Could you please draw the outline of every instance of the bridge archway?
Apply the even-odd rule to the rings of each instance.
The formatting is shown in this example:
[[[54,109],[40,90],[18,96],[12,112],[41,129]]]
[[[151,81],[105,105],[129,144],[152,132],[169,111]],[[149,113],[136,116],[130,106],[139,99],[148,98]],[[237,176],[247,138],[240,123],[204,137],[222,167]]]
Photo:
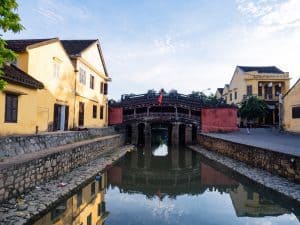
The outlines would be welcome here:
[[[185,145],[186,135],[186,125],[184,124],[180,124],[179,127],[179,145]]]
[[[126,139],[126,143],[127,143],[131,144],[132,142],[132,126],[128,124],[127,124],[125,128]]]
[[[138,126],[138,139],[137,141],[138,145],[144,145],[145,143],[145,123],[139,123]]]
[[[192,127],[192,141],[194,144],[197,140],[197,129],[198,131],[197,125],[193,124]]]

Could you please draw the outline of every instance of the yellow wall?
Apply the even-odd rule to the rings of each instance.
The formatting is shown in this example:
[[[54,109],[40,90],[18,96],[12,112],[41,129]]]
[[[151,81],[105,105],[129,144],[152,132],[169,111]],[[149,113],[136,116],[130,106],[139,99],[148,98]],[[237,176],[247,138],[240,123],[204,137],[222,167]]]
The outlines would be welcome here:
[[[299,118],[295,119],[292,118],[292,107],[295,106],[299,106],[300,108],[300,81],[298,81],[298,82],[283,99],[283,125],[284,129],[290,132],[293,132],[300,133],[300,120]]]
[[[98,51],[97,45],[93,43],[93,45],[84,51],[80,57],[73,60],[73,64],[76,65],[76,70],[78,71],[76,74],[76,92],[75,115],[75,126],[78,127],[79,101],[85,103],[84,127],[102,127],[108,125],[107,106],[107,95],[101,94],[100,91],[100,83],[102,82],[107,84],[108,80],[104,73],[103,65]],[[86,85],[80,83],[79,78],[80,69],[84,69],[86,72]],[[93,105],[97,105],[97,118],[93,118],[92,113],[92,109]],[[90,75],[94,75],[94,89],[90,89]],[[104,117],[100,120],[100,105],[104,106]]]
[[[10,83],[5,87],[5,91],[17,92],[22,93],[18,98],[18,106],[17,123],[4,123],[5,117],[5,92],[1,91],[0,92],[0,135],[22,134],[26,134],[35,133],[36,125],[37,125],[36,121],[37,111],[36,113],[37,103],[37,89],[31,89]]]
[[[53,122],[54,104],[69,105],[69,128],[73,127],[74,104],[75,82],[75,74],[73,65],[60,42],[56,40],[56,42],[34,48],[28,50],[28,71],[24,71],[43,83],[45,86],[44,90],[39,91],[38,98],[38,114],[37,119],[40,131],[47,131],[48,127],[52,125]],[[54,63],[60,64],[59,77],[54,77]]]

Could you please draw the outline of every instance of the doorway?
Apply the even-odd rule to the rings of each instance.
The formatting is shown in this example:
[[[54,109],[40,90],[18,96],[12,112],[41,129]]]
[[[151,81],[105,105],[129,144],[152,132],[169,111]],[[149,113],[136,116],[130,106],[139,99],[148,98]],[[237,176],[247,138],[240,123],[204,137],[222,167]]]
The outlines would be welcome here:
[[[83,102],[79,102],[79,113],[78,122],[78,126],[82,126],[80,127],[84,126],[84,104]]]
[[[53,127],[53,131],[61,131],[68,130],[68,126],[69,112],[69,106],[66,105],[54,104],[54,112]]]

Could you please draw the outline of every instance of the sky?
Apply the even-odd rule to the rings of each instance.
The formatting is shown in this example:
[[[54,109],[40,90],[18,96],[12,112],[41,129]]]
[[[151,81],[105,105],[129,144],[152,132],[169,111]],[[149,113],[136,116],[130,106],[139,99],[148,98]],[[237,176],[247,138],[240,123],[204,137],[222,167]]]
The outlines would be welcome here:
[[[290,72],[292,85],[300,76],[300,0],[21,0],[17,1],[19,5],[18,11],[25,29],[18,34],[5,33],[4,38],[9,39],[58,37],[62,39],[99,39],[104,56],[108,72],[112,79],[109,89],[109,98],[120,99],[121,94],[144,93],[151,89],[159,90],[163,88],[168,91],[174,89],[181,93],[189,94],[193,91],[205,91],[206,95],[229,82],[237,65],[250,66],[267,66],[274,65],[286,72]]]

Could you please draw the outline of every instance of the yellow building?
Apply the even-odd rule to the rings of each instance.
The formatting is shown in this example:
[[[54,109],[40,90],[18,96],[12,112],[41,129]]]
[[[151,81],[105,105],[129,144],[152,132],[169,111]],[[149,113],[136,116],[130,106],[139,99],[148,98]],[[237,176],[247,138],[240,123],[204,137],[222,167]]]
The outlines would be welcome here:
[[[1,128],[0,135],[17,134],[28,134],[37,132],[68,130],[74,128],[86,128],[107,126],[108,122],[107,97],[107,82],[111,80],[108,76],[103,57],[98,40],[83,40],[61,41],[57,38],[50,39],[36,39],[14,40],[7,40],[7,47],[16,52],[18,56],[14,64],[18,68],[43,84],[45,88],[35,91],[36,96],[23,107],[18,107],[18,114],[20,118],[32,118],[30,121],[30,126],[20,121],[15,122],[18,126],[12,126],[12,124],[5,122]],[[4,117],[4,101],[0,102],[3,107],[1,116]],[[13,87],[20,92],[25,92],[19,87]],[[7,86],[4,91],[11,87]]]
[[[58,38],[51,39],[18,40],[7,40],[8,47],[17,53],[18,57],[15,63],[19,68],[44,84],[45,88],[37,92],[36,125],[39,131],[46,131],[67,130],[73,127],[74,105],[75,82],[74,69],[72,63]],[[33,108],[29,103],[26,109]],[[28,113],[25,109],[24,114]]]
[[[43,84],[15,66],[7,64],[3,68],[4,73],[2,77],[7,83],[6,89],[0,92],[0,135],[32,133],[36,132],[36,121],[37,113],[36,109],[38,104],[38,97],[37,92],[43,88]]]
[[[268,113],[265,117],[261,123],[273,125],[279,123],[279,114],[278,109],[279,99],[279,95],[282,94],[284,95],[289,89],[290,83],[289,73],[281,71],[281,70],[274,66],[260,67],[255,67],[237,66],[233,75],[230,83],[228,89],[224,88],[223,93],[224,98],[228,104],[239,104],[249,96],[255,96],[259,98],[264,100],[267,104],[268,108]]]
[[[61,41],[71,60],[74,66],[76,74],[76,80],[75,84],[76,88],[76,97],[74,121],[74,127],[91,127],[108,126],[108,103],[107,99],[108,83],[110,79],[108,75],[100,45],[99,40],[63,40]]]
[[[256,192],[252,191],[252,190],[241,185],[240,184],[236,190],[230,191],[230,196],[237,216],[240,217],[245,217],[243,216],[252,217],[278,216],[289,213],[290,212],[286,209],[281,207],[281,206],[274,203],[266,198],[262,195]]]
[[[283,123],[283,128],[287,131],[291,132],[300,133],[300,78],[295,84],[286,94],[283,98],[283,117],[282,115]]]
[[[104,195],[105,195],[107,180],[107,173],[105,172],[100,176],[100,179],[93,181],[84,187],[79,190],[76,194],[57,205],[48,213],[40,219],[33,224],[35,225],[66,225],[64,224],[73,225],[103,225],[109,213],[106,211]]]

